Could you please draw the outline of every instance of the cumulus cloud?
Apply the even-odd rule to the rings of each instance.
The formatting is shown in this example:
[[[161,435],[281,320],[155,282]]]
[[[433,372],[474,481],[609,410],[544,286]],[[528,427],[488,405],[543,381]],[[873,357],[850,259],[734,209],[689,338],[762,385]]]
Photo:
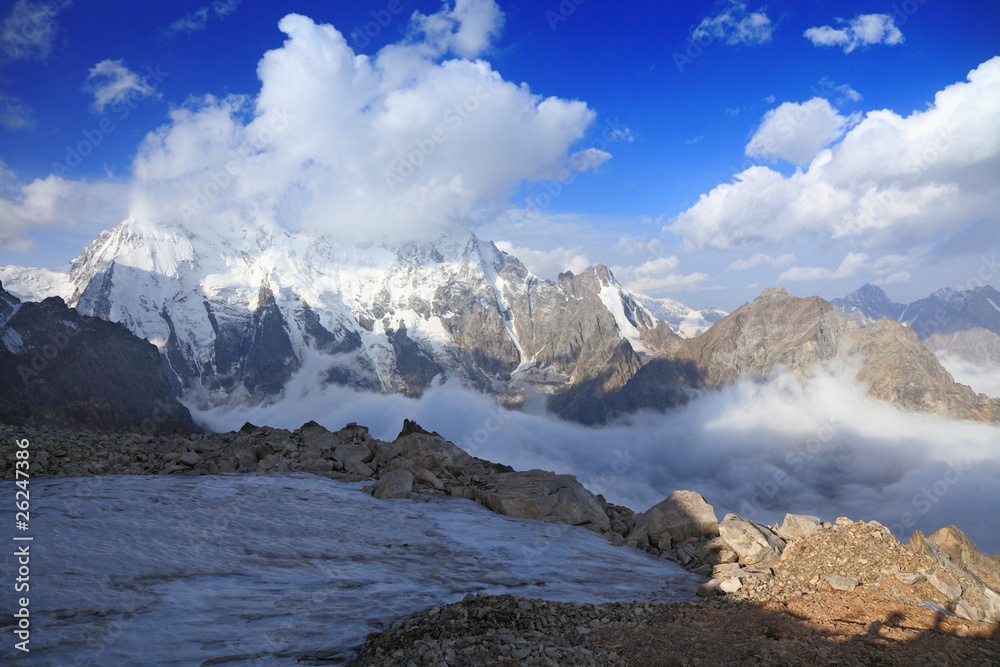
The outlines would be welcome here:
[[[126,67],[123,60],[112,60],[108,59],[100,62],[90,68],[84,88],[95,95],[94,107],[97,112],[102,112],[107,105],[120,102],[130,98],[135,99],[158,95],[154,88],[142,77],[131,71]]]
[[[804,165],[813,159],[820,150],[842,137],[847,129],[858,122],[860,116],[844,117],[825,98],[815,97],[802,104],[786,102],[766,113],[744,151],[747,156],[772,160],[780,158],[797,165]]]
[[[782,242],[796,238],[832,236],[854,238],[869,246],[894,244],[911,245],[954,230],[971,221],[1000,227],[1000,183],[992,175],[1000,172],[1000,57],[995,57],[970,72],[967,81],[954,84],[937,93],[930,107],[903,117],[889,110],[871,111],[834,146],[821,150],[805,170],[799,169],[787,176],[764,166],[752,166],[699,198],[699,202],[672,220],[663,231],[681,235],[690,246],[728,249],[763,242]]]
[[[861,46],[868,46],[876,44],[896,45],[903,43],[904,37],[890,14],[862,14],[848,21],[837,18],[837,24],[843,27],[836,28],[829,26],[811,27],[804,32],[804,36],[816,46],[832,46],[841,47],[846,54]]]
[[[430,388],[421,399],[356,393],[341,387],[317,388],[315,379],[322,376],[322,364],[297,374],[282,403],[250,410],[196,413],[197,418],[216,430],[238,429],[245,421],[292,429],[315,417],[329,428],[339,428],[351,420],[370,426],[375,438],[394,439],[404,418],[414,419],[427,429],[436,430],[472,454],[522,469],[539,468],[577,475],[584,485],[612,501],[642,512],[676,489],[692,489],[704,495],[720,516],[733,511],[766,524],[781,520],[786,512],[814,514],[831,521],[840,516],[880,521],[905,542],[914,529],[930,532],[950,523],[962,527],[988,554],[1000,551],[995,517],[1000,515],[1000,493],[995,482],[1000,470],[1000,427],[906,412],[871,398],[854,378],[858,362],[849,360],[832,363],[806,380],[781,370],[763,381],[745,379],[719,390],[705,392],[685,407],[665,413],[645,412],[602,428],[589,428],[557,420],[545,413],[541,397],[533,398],[524,412],[502,410],[492,398],[448,385]]]
[[[735,271],[744,271],[762,268],[782,268],[790,264],[794,259],[794,255],[790,253],[782,255],[778,257],[772,257],[766,254],[760,253],[755,253],[751,257],[734,261],[728,268],[728,270]]]
[[[720,39],[731,45],[736,44],[762,44],[770,41],[773,28],[771,22],[764,9],[752,12],[748,12],[746,4],[737,0],[731,0],[727,8],[717,15],[706,17],[692,30],[692,38],[697,41],[708,39]]]
[[[578,274],[593,264],[581,248],[568,248],[558,247],[547,251],[515,246],[511,243],[506,241],[498,241],[494,244],[502,251],[512,255],[518,259],[535,275],[544,279],[554,280],[560,273],[568,271]]]
[[[613,266],[612,271],[618,281],[622,283],[629,291],[653,297],[660,297],[679,292],[698,291],[715,288],[704,285],[712,278],[707,273],[695,272],[689,274],[675,273],[675,269],[679,266],[679,259],[675,256],[655,258],[636,266]]]
[[[841,262],[837,269],[832,270],[821,267],[792,267],[781,274],[778,279],[779,282],[808,281],[831,279],[838,279],[852,277],[871,267],[868,255],[861,253],[849,253]]]
[[[16,251],[28,251],[36,245],[27,232],[49,228],[72,228],[78,225],[87,225],[97,230],[108,228],[108,220],[120,220],[125,217],[127,210],[127,187],[121,184],[109,183],[91,183],[84,181],[73,181],[51,175],[44,179],[36,179],[30,183],[12,189],[8,188],[0,196],[0,219],[4,220],[0,228],[0,247]],[[6,171],[7,178],[13,178],[12,172]]]
[[[293,13],[280,20],[279,29],[288,36],[281,47],[265,53],[257,68],[262,87],[256,97],[201,98],[171,112],[171,123],[147,136],[136,159],[132,209],[136,219],[199,221],[204,224],[229,215],[250,224],[261,221],[337,234],[340,238],[397,241],[425,237],[459,221],[467,224],[482,207],[503,205],[521,182],[550,180],[593,167],[609,154],[570,153],[596,115],[585,103],[533,94],[527,85],[508,82],[476,55],[488,47],[503,21],[493,0],[463,0],[430,16],[415,13],[407,38],[371,56],[356,54],[336,28]]]
[[[57,17],[60,12],[71,4],[68,0],[45,0],[38,2],[31,0],[18,0],[0,24],[0,48],[8,58],[16,60],[47,60],[51,53],[58,31]]]

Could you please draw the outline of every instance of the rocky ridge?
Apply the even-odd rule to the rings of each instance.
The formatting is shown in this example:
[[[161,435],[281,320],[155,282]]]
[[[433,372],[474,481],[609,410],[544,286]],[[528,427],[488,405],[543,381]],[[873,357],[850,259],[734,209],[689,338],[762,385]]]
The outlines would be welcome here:
[[[666,356],[646,363],[630,380],[592,407],[597,421],[643,408],[661,409],[686,403],[694,390],[721,386],[745,375],[767,375],[781,366],[805,377],[821,364],[842,356],[858,356],[861,366],[857,378],[868,385],[871,396],[909,409],[958,418],[1000,423],[1000,401],[975,392],[968,386],[957,384],[924,342],[907,326],[884,319],[864,328],[840,316],[830,304],[819,297],[796,298],[783,289],[765,289],[757,298],[734,311],[697,338],[675,340]]]
[[[96,318],[83,316],[55,296],[40,302],[22,302],[0,286],[0,422],[16,424],[158,433],[186,433],[196,429],[188,409],[177,401],[166,379],[156,347],[134,336],[122,325]]]

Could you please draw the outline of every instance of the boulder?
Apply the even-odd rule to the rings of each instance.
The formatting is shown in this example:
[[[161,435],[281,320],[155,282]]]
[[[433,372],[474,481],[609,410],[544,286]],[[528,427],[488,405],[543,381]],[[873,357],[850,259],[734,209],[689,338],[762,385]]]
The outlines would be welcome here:
[[[302,439],[303,446],[307,449],[315,449],[322,450],[334,447],[339,442],[329,430],[314,421],[310,421],[300,427],[299,432]]]
[[[450,489],[451,495],[473,499],[499,514],[549,522],[556,522],[585,527],[596,532],[610,531],[610,521],[596,497],[588,491],[571,475],[561,475],[539,470],[524,472],[508,472],[491,475],[474,486],[455,486]]]
[[[649,544],[658,545],[664,535],[668,535],[674,544],[690,538],[712,538],[719,535],[718,521],[712,506],[698,493],[684,490],[675,490],[663,501],[643,513],[636,515],[634,528],[625,541],[638,543],[644,537]]]
[[[373,496],[379,500],[408,498],[414,483],[414,477],[408,470],[396,470],[383,475],[375,484],[373,488]]]
[[[778,536],[787,542],[803,539],[809,535],[814,530],[820,527],[822,522],[818,517],[807,515],[789,514],[785,516],[783,523],[777,531]]]
[[[368,464],[373,458],[373,454],[369,447],[363,444],[342,444],[333,449],[333,458],[344,463],[351,461]]]
[[[779,562],[785,543],[769,529],[753,521],[734,514],[727,514],[719,525],[720,535],[732,551],[736,553],[742,563],[749,565],[773,565]]]
[[[927,581],[950,600],[958,599],[962,594],[963,588],[956,577],[942,569],[939,569],[932,572],[925,573]]]
[[[848,592],[852,591],[859,585],[859,580],[836,574],[828,574],[823,577],[833,589]]]

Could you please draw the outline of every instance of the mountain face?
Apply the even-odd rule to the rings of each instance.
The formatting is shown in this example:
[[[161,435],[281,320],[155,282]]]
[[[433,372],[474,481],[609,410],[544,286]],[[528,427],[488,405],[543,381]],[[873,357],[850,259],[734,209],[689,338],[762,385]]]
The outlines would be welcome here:
[[[908,326],[935,351],[954,355],[980,365],[1000,366],[1000,292],[988,285],[962,291],[943,289],[926,298],[907,305],[892,303],[880,288],[870,285],[866,285],[842,299],[836,299],[830,302],[842,315],[864,327],[883,318],[904,323]]]
[[[699,310],[695,310],[675,300],[667,298],[655,298],[637,294],[636,297],[653,316],[667,323],[673,331],[677,332],[681,337],[691,338],[699,335],[728,314],[727,312],[716,308],[706,308]]]
[[[643,358],[660,354],[679,337],[620,285],[602,264],[578,274],[564,273],[554,282],[537,279],[515,258],[465,231],[424,243],[343,247],[322,236],[264,227],[193,231],[181,225],[148,225],[129,220],[102,234],[73,262],[67,280],[48,279],[79,312],[121,323],[159,348],[174,391],[200,407],[267,400],[279,393],[295,373],[310,372],[318,381],[366,390],[420,395],[436,378],[454,378],[471,388],[492,393],[515,405],[525,398],[527,388],[550,393],[585,383],[608,390],[621,386],[639,369]]]
[[[188,410],[177,401],[163,373],[158,352],[154,346],[136,337],[122,326],[96,318],[81,316],[57,297],[50,297],[39,303],[22,303],[0,286],[0,421],[9,424],[112,431],[132,431],[150,433],[190,433],[194,427]]]
[[[835,299],[829,302],[842,316],[853,321],[861,327],[867,326],[881,319],[889,319],[897,322],[907,306],[892,302],[881,288],[870,284],[865,285],[841,299]]]
[[[911,328],[885,319],[863,329],[841,315],[821,297],[795,298],[783,289],[765,289],[759,297],[728,315],[699,337],[678,341],[666,357],[652,360],[640,369],[622,388],[609,394],[604,401],[604,418],[644,408],[662,408],[685,403],[693,389],[720,386],[745,374],[766,375],[781,365],[800,375],[808,374],[811,368],[840,354],[859,354],[864,360],[857,378],[870,386],[870,395],[908,409],[967,419],[1000,422],[1000,401],[976,394],[967,386],[957,384]]]

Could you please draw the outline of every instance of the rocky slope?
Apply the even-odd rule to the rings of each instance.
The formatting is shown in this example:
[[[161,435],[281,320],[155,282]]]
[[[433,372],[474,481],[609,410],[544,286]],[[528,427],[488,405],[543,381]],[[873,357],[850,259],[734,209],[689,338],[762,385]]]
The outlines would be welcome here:
[[[373,479],[367,491],[382,499],[397,502],[428,502],[437,492],[472,499],[501,514],[576,525],[603,534],[614,543],[669,560],[705,577],[698,593],[706,602],[669,604],[629,603],[591,605],[472,595],[457,604],[429,609],[369,636],[358,665],[431,664],[694,664],[699,661],[780,665],[835,660],[848,663],[907,664],[930,653],[945,656],[940,664],[994,664],[1000,657],[1000,559],[984,556],[970,539],[952,525],[927,536],[916,532],[908,545],[901,544],[882,525],[841,518],[831,524],[811,516],[787,515],[782,524],[768,527],[730,513],[719,522],[712,506],[696,492],[677,491],[645,513],[637,514],[592,495],[572,477],[539,471],[517,472],[508,467],[472,457],[439,436],[407,421],[393,443],[374,440],[363,425],[349,424],[335,433],[311,422],[292,432],[247,424],[239,433],[180,436],[116,435],[0,427],[0,437],[30,439],[32,475],[157,474],[305,471],[343,480]],[[12,478],[15,456],[0,460],[0,477]],[[670,661],[663,662],[663,645],[671,646]],[[719,633],[726,633],[725,646],[716,645]]]
[[[804,375],[817,365],[841,355],[855,354],[864,358],[858,378],[869,385],[871,395],[906,408],[966,419],[1000,422],[1000,401],[976,394],[967,386],[957,384],[929,349],[909,327],[884,319],[864,328],[840,316],[831,305],[819,297],[796,298],[783,289],[766,289],[757,299],[742,306],[696,338],[675,341],[665,358],[654,359],[640,369],[622,388],[610,393],[601,404],[594,404],[595,421],[641,408],[660,409],[681,404],[689,398],[691,389],[720,386],[745,374],[766,375],[781,366]]]
[[[1000,293],[989,284],[962,291],[943,289],[930,296],[907,305],[892,302],[879,287],[866,285],[842,299],[835,299],[830,302],[841,314],[863,327],[882,319],[888,319],[906,324],[936,352],[948,353],[977,364],[987,366],[1000,366]]]
[[[5,423],[122,431],[171,432],[189,433],[194,427],[188,409],[177,401],[164,375],[158,352],[154,346],[137,338],[121,325],[95,318],[81,316],[56,296],[37,303],[22,303],[0,286],[0,421]]]

